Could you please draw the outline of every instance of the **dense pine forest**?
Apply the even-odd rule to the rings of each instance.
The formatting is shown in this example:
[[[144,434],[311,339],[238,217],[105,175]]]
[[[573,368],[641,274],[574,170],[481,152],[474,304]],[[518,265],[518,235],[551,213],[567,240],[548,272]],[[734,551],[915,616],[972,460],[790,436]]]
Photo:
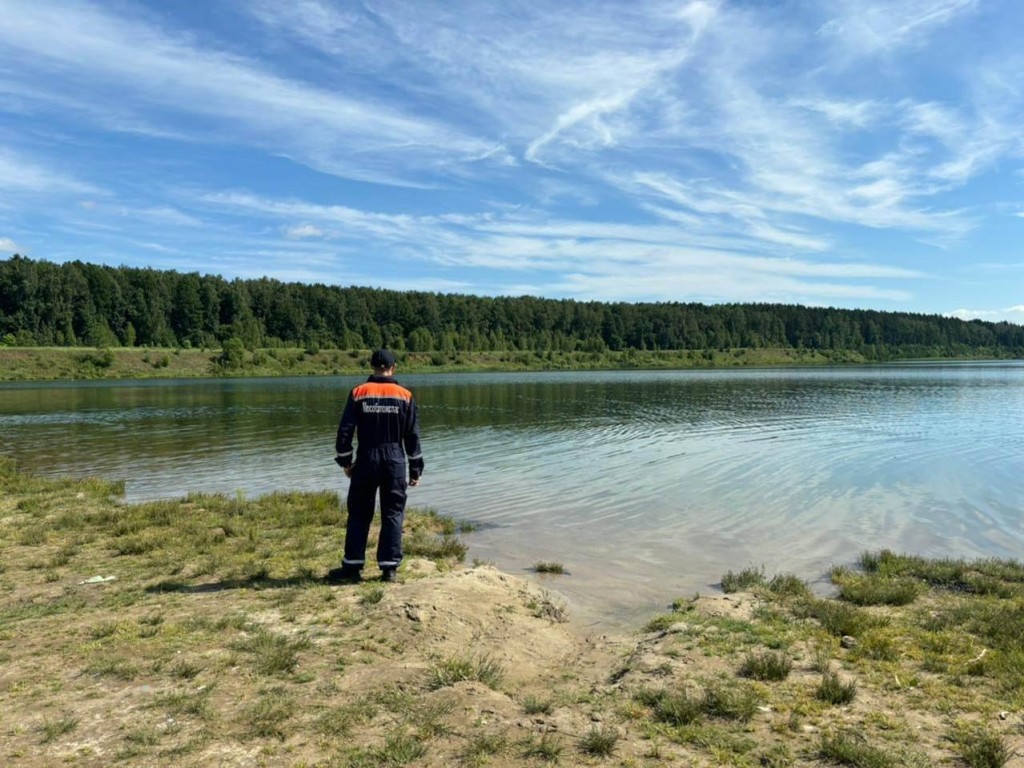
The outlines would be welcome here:
[[[230,342],[247,348],[297,346],[331,349],[364,349],[385,345],[401,351],[448,353],[517,350],[544,352],[597,352],[625,350],[721,350],[733,347],[855,351],[868,360],[955,356],[1024,357],[1024,325],[968,321],[942,316],[773,304],[611,303],[519,297],[490,297],[279,282],[271,279],[227,280],[217,276],[73,262],[58,264],[15,256],[0,262],[0,346],[180,347],[211,348]]]

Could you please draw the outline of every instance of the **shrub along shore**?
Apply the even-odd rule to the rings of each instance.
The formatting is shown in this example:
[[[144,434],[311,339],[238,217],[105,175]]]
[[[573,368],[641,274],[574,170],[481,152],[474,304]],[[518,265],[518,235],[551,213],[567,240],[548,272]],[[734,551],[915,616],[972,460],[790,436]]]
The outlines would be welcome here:
[[[332,587],[322,580],[342,552],[344,511],[335,493],[280,493],[254,498],[192,494],[176,500],[124,504],[122,484],[98,479],[45,479],[18,473],[11,461],[0,458],[0,764],[16,766],[264,765],[293,767],[594,765],[625,766],[998,766],[1019,764],[1024,698],[1024,564],[1003,560],[934,560],[885,552],[866,552],[832,571],[835,597],[816,597],[798,577],[751,567],[722,575],[722,594],[683,597],[626,636],[593,635],[567,617],[553,589],[572,572],[549,563],[531,579],[512,577],[484,564],[465,565],[460,526],[426,510],[409,512],[406,557],[397,585],[374,582]]]
[[[116,347],[108,348],[65,347],[0,347],[0,381],[231,377],[365,374],[371,350],[339,350],[279,347],[249,350],[237,343],[218,349]],[[591,352],[521,351],[454,353],[415,353],[398,350],[397,355],[401,373],[435,372],[723,368],[734,367],[788,365],[813,366],[874,363],[858,351],[768,348],[740,348],[717,350],[636,350]],[[989,359],[963,356],[931,358],[935,361],[946,360]]]

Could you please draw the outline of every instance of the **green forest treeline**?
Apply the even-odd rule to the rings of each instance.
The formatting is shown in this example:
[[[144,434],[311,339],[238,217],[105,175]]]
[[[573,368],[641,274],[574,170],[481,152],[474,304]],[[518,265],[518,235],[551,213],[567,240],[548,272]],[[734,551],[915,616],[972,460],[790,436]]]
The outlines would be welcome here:
[[[247,348],[293,346],[364,350],[382,345],[411,352],[461,352],[523,350],[563,352],[621,350],[717,350],[741,347],[856,351],[867,360],[961,356],[1024,357],[1024,325],[958,320],[942,316],[773,304],[613,303],[519,297],[490,297],[290,283],[264,278],[246,280],[146,268],[101,266],[77,261],[58,264],[16,256],[0,261],[0,344],[11,346],[96,346],[215,347],[235,338]]]

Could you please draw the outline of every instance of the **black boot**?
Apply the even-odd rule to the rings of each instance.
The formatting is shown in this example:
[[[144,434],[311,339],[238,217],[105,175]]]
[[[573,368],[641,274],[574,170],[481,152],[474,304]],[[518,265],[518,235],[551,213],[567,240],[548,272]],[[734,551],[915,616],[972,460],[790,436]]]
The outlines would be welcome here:
[[[361,580],[360,570],[346,566],[332,569],[328,572],[326,579],[329,584],[347,584],[356,583]]]
[[[392,583],[397,582],[397,569],[393,568],[386,568],[382,570],[380,578],[382,582]]]

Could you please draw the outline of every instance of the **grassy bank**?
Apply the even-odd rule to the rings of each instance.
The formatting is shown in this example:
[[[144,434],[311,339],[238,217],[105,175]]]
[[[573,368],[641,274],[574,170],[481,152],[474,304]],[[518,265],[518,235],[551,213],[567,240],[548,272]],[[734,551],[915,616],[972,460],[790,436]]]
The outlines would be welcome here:
[[[0,381],[216,377],[223,376],[278,376],[364,374],[369,360],[369,350],[331,350],[279,348],[242,351],[226,356],[222,350],[117,348],[103,349],[75,348],[32,348],[0,347]],[[452,354],[399,352],[401,372],[576,370],[601,369],[672,369],[780,365],[819,365],[866,362],[863,356],[855,352],[822,352],[811,350],[763,349],[596,352],[485,352]]]
[[[483,566],[466,567],[456,525],[428,513],[409,514],[406,558],[397,584],[326,585],[321,576],[337,563],[343,543],[343,511],[331,493],[279,493],[256,499],[208,495],[134,505],[123,504],[120,484],[98,480],[46,480],[19,473],[7,460],[0,463],[0,764],[15,766],[280,766],[299,767],[592,765],[599,766],[1018,766],[1024,701],[1024,565],[1006,561],[936,561],[875,552],[833,572],[837,598],[814,598],[800,579],[751,568],[722,576],[725,595],[684,597],[629,637],[588,636],[566,618],[559,601],[539,585]],[[547,567],[547,584],[569,576]]]

